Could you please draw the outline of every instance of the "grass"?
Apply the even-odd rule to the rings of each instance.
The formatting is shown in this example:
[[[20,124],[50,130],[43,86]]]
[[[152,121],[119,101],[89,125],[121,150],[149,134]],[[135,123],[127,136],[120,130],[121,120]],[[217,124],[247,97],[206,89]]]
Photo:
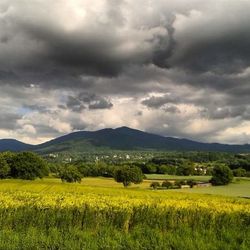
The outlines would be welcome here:
[[[180,180],[183,179],[187,180],[190,179],[198,181],[207,181],[212,178],[210,177],[212,176],[178,176],[174,175],[158,174],[146,174],[147,179],[152,180],[167,180],[176,179]]]

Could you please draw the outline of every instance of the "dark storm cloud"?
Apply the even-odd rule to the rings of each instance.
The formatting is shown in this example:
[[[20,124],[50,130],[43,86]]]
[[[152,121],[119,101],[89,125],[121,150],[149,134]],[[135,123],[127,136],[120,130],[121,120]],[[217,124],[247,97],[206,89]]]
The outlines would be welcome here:
[[[75,112],[79,112],[86,108],[82,101],[81,101],[75,97],[71,96],[68,96],[68,99],[66,104],[67,108],[68,108]]]
[[[113,104],[107,99],[101,96],[98,96],[98,95],[85,92],[82,92],[77,95],[78,96],[72,97],[74,96],[68,96],[68,101],[67,99],[66,107],[70,109],[75,112],[80,112],[84,109],[88,107],[88,109],[109,109],[113,107]]]
[[[150,108],[159,108],[168,103],[180,103],[180,100],[178,98],[171,94],[166,94],[162,96],[152,96],[143,100],[141,103],[146,106]]]
[[[207,8],[198,10],[194,9],[185,14],[177,15],[174,25],[175,30],[174,37],[176,43],[175,52],[170,59],[172,65],[196,72],[214,72],[220,74],[231,74],[234,72],[240,72],[248,66],[250,62],[249,44],[250,40],[250,32],[248,28],[250,19],[248,14],[250,7],[250,2],[246,1],[229,2],[225,1],[219,1],[219,5],[214,9],[212,5]]]
[[[89,2],[74,1],[70,4],[60,1],[51,4],[47,1],[37,1],[27,4],[12,0],[13,1],[4,1],[0,4],[2,12],[0,22],[2,46],[0,45],[1,64],[0,73],[0,82],[7,83],[26,84],[30,82],[51,88],[84,87],[90,88],[98,82],[98,77],[116,77],[122,74],[127,74],[128,66],[133,69],[137,65],[153,64],[159,67],[177,69],[176,74],[181,70],[189,70],[190,84],[193,77],[202,84],[206,81],[216,89],[228,83],[230,79],[223,79],[222,73],[242,72],[250,61],[249,51],[250,33],[248,27],[250,19],[248,13],[250,5],[247,1],[232,2],[218,1],[217,8],[213,8],[212,0],[202,5],[200,1],[191,1],[185,4],[181,0],[174,3],[160,0],[153,4],[149,2],[145,6],[144,13],[137,13],[137,9],[140,4],[134,4],[129,1],[103,1],[103,6],[100,13],[93,11]],[[214,78],[219,77],[218,81],[212,82],[211,76],[199,76],[205,72],[215,72]],[[88,81],[82,80],[83,75],[90,75],[97,76]],[[123,83],[125,89],[131,87]],[[173,81],[179,81],[173,75]],[[225,12],[232,14],[225,17]]]
[[[9,3],[5,2],[0,5],[6,5],[10,7],[0,19],[0,27],[2,31],[2,35],[1,39],[4,43],[0,47],[2,68],[6,70],[13,69],[20,80],[26,81],[29,77],[31,81],[38,81],[39,84],[52,83],[60,87],[61,79],[70,80],[69,75],[79,82],[79,75],[84,74],[107,76],[116,76],[127,66],[133,64],[150,63],[152,55],[152,51],[156,45],[158,38],[166,35],[157,29],[150,31],[150,27],[144,31],[133,27],[126,28],[124,13],[118,13],[123,1],[113,1],[105,2],[105,6],[102,14],[104,21],[96,12],[91,13],[91,7],[83,3],[71,9],[72,6],[61,1],[51,4],[49,1],[28,3],[23,5],[17,1],[10,1]],[[67,17],[70,11],[75,11],[84,12],[86,8],[86,17],[81,20],[74,20],[74,18]],[[56,75],[58,83],[53,82]],[[46,9],[50,11],[46,14]],[[60,12],[57,8],[61,7]]]

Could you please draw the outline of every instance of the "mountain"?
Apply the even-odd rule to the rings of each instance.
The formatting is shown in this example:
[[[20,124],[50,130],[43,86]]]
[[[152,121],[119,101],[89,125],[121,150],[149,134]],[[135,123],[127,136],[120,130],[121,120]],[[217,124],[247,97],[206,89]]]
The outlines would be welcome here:
[[[23,144],[20,142],[13,140],[0,140],[0,151],[9,150],[18,151],[27,150],[31,150],[42,153],[69,152],[92,152],[100,150],[155,150],[198,151],[210,151],[233,152],[250,152],[250,144],[240,145],[231,145],[215,143],[206,143],[198,142],[186,139],[181,139],[157,135],[126,127],[122,127],[114,129],[109,128],[96,131],[84,131],[74,132],[54,139],[39,145],[33,145]]]
[[[1,140],[0,141],[0,151],[21,151],[28,150],[34,147],[33,145],[26,144],[14,139],[3,139]]]

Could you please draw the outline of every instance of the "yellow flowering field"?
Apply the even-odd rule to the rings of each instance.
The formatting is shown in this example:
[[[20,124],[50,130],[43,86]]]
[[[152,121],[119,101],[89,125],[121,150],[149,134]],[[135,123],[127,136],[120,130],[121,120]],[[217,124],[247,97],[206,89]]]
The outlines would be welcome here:
[[[250,219],[250,203],[247,199],[227,198],[218,196],[200,195],[196,195],[168,192],[141,191],[125,189],[124,190],[112,188],[104,189],[86,187],[85,192],[77,193],[44,192],[42,193],[18,191],[12,192],[0,192],[0,212],[5,215],[1,221],[2,225],[7,225],[7,222],[15,225],[20,219],[20,224],[29,214],[32,218],[24,223],[32,225],[39,223],[42,225],[46,224],[46,220],[50,220],[50,224],[55,226],[59,224],[62,226],[94,226],[107,223],[114,225],[126,230],[138,224],[143,224],[156,225],[164,229],[173,227],[179,223],[186,223],[187,225],[212,226],[219,223],[235,223],[242,224],[249,223]],[[62,217],[64,218],[61,222]]]
[[[215,245],[221,244],[221,249],[244,249],[249,249],[250,245],[249,239],[250,233],[250,200],[241,198],[211,195],[183,193],[171,191],[130,188],[95,186],[61,183],[50,180],[43,182],[3,181],[0,190],[0,249],[184,249],[217,249]],[[151,248],[151,244],[155,244],[155,248]]]

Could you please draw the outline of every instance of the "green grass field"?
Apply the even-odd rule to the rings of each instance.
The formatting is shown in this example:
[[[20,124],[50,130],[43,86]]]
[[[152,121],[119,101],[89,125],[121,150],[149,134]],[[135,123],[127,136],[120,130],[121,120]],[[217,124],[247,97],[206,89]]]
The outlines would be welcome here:
[[[122,184],[115,182],[112,178],[96,177],[89,177],[83,179],[81,184],[74,184],[62,183],[60,179],[52,178],[45,178],[41,180],[39,179],[34,181],[16,180],[9,179],[0,181],[0,191],[25,191],[42,193],[45,192],[73,192],[82,193],[87,188],[109,188],[124,189]],[[238,197],[250,197],[250,178],[239,178],[239,181],[235,181],[229,185],[223,186],[204,187],[189,189],[162,190],[158,190],[157,192],[174,192],[206,194],[222,195]],[[150,179],[145,180],[140,184],[135,184],[131,185],[128,189],[134,189],[132,190],[141,189],[150,189],[150,185],[152,181],[159,181],[160,183],[165,179],[189,179],[187,178],[206,181],[210,178],[206,176],[191,176],[186,177],[174,176],[169,176],[161,175],[157,178],[153,179],[156,175],[152,175]]]
[[[128,249],[135,250],[147,249],[172,250],[215,250],[219,249],[244,250],[250,250],[250,200],[236,197],[237,196],[247,196],[250,189],[250,181],[246,179],[223,187],[214,187],[178,190],[153,190],[148,187],[153,180],[146,180],[141,184],[125,188],[120,184],[109,178],[84,178],[81,184],[62,183],[60,179],[50,178],[34,181],[14,180],[0,180],[0,248],[5,250],[34,249],[67,249],[78,250],[82,249],[93,250],[105,249],[110,250]]]
[[[179,179],[183,179],[187,180],[190,179],[200,181],[207,181],[212,178],[210,177],[212,176],[179,176],[173,175],[157,174],[146,174],[147,179],[152,180],[164,180]]]

